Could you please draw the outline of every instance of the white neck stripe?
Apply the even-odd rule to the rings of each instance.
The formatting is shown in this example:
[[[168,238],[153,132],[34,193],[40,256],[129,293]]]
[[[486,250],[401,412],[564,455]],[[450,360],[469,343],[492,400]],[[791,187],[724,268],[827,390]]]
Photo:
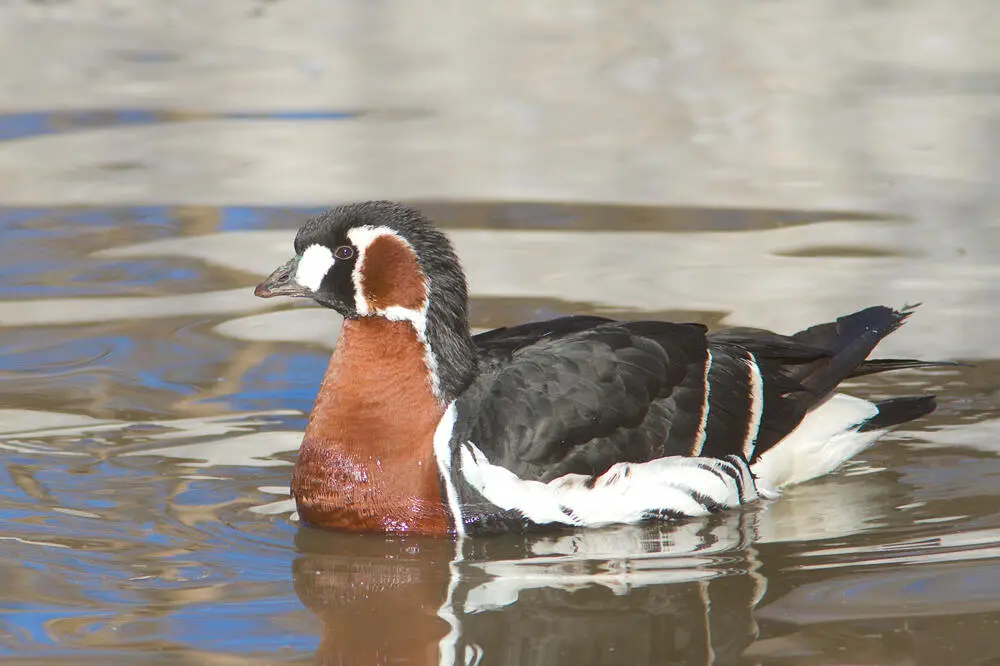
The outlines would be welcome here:
[[[373,314],[373,310],[365,298],[361,279],[367,251],[373,242],[381,236],[392,236],[405,243],[392,229],[382,226],[376,227],[365,225],[350,229],[347,233],[348,238],[355,247],[357,252],[352,278],[355,295],[355,308],[359,315],[366,316]]]
[[[381,316],[392,321],[409,321],[414,328],[425,351],[425,363],[427,367],[432,391],[437,399],[442,400],[437,361],[426,335],[427,319],[427,310],[429,302],[429,285],[424,281],[424,297],[422,306],[419,310],[393,305],[383,308],[373,308],[364,295],[362,281],[363,268],[367,251],[373,242],[382,236],[390,236],[410,248],[409,243],[393,230],[383,226],[375,227],[366,225],[350,229],[347,233],[348,238],[357,249],[357,257],[352,275],[355,297],[355,310],[362,316]]]

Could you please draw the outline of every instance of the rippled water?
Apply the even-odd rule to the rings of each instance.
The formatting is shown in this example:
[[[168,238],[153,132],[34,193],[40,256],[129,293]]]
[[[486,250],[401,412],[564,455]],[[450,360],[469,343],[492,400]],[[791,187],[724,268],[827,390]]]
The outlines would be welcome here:
[[[317,656],[324,663],[437,662],[439,650],[467,663],[671,663],[739,662],[945,664],[1000,656],[995,634],[1000,615],[1000,459],[996,453],[999,360],[958,354],[968,343],[945,313],[950,302],[928,302],[898,335],[895,349],[972,362],[974,367],[899,373],[857,384],[861,395],[932,391],[942,396],[938,413],[890,436],[838,474],[792,490],[782,499],[732,514],[670,527],[624,528],[466,541],[338,535],[298,527],[287,498],[290,465],[339,323],[332,311],[253,299],[251,285],[289,252],[294,227],[310,210],[144,207],[116,208],[7,209],[0,214],[0,317],[4,342],[0,360],[0,580],[0,650],[86,663],[143,659],[186,664],[230,654],[267,663]],[[786,304],[784,294],[757,290],[752,280],[808,281],[810,274],[895,272],[897,288],[920,296],[905,280],[937,268],[952,290],[969,271],[995,269],[972,262],[937,262],[921,252],[868,241],[907,222],[862,214],[543,205],[434,203],[425,206],[448,227],[469,267],[474,293],[474,325],[482,327],[577,311],[687,318],[710,323],[760,323],[718,306],[727,294],[783,330],[842,311],[841,303],[816,289],[808,303]],[[851,230],[864,229],[865,243],[849,243]],[[997,282],[976,285],[994,299]],[[688,275],[700,267],[712,282]],[[597,216],[617,232],[600,231]]]
[[[683,2],[504,2],[366,1],[173,0],[169,3],[10,0],[0,8],[0,661],[28,664],[252,664],[299,663],[951,665],[1000,663],[1000,201],[998,5],[993,1],[731,3],[724,9]],[[668,318],[793,331],[875,303],[925,303],[879,353],[958,361],[964,366],[867,378],[851,387],[861,396],[937,392],[939,411],[886,437],[839,472],[745,510],[681,524],[463,541],[333,534],[298,527],[287,494],[292,461],[340,322],[334,313],[307,304],[254,299],[251,288],[288,256],[297,224],[333,202],[384,197],[414,201],[448,230],[469,272],[477,329],[569,313]]]

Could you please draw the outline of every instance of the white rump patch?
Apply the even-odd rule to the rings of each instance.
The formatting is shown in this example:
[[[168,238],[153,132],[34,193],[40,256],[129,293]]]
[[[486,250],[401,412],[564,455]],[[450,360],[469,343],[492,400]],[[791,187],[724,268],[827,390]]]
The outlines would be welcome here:
[[[804,482],[830,472],[871,445],[885,430],[857,432],[863,423],[877,415],[878,409],[874,403],[844,394],[834,394],[808,412],[795,429],[762,455],[752,468],[762,495],[774,496],[781,487]]]
[[[618,523],[634,523],[648,518],[650,513],[659,512],[691,516],[705,515],[714,509],[734,507],[758,497],[748,466],[741,461],[679,456],[666,457],[643,463],[617,463],[597,478],[571,473],[546,483],[521,479],[508,469],[490,463],[480,449],[470,442],[461,451],[461,471],[467,482],[492,503],[506,510],[518,510],[528,519],[538,524],[555,523],[582,526],[597,526]]]
[[[299,284],[314,292],[318,291],[328,271],[334,265],[335,261],[331,249],[319,244],[314,244],[307,247],[298,263],[294,279]]]

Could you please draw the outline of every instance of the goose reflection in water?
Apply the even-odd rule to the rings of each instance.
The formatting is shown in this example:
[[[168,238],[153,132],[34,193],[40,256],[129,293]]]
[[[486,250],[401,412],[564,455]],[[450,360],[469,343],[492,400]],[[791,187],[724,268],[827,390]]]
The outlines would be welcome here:
[[[921,538],[885,547],[879,561],[857,563],[889,565],[860,575],[829,546],[882,526],[899,489],[858,467],[852,474],[797,489],[796,501],[760,504],[743,511],[679,523],[463,540],[346,535],[300,527],[295,541],[299,554],[292,566],[295,591],[323,627],[315,663],[514,664],[782,664],[808,666],[843,664],[843,645],[851,645],[852,664],[928,665],[948,663],[943,645],[918,628],[937,619],[908,612],[914,599],[937,609],[946,597],[967,603],[970,583],[960,586],[936,565],[897,568],[926,556],[937,557],[949,544]],[[797,585],[794,571],[826,566],[825,551],[830,550],[834,567],[851,567],[816,585]],[[936,594],[932,601],[921,596],[921,581],[940,590],[942,577],[951,593]],[[997,585],[986,585],[978,596],[1000,596]],[[842,609],[837,617],[815,616],[815,610]],[[978,656],[990,659],[989,651],[977,648]]]
[[[331,534],[302,527],[296,544],[301,554],[292,565],[295,589],[302,603],[319,617],[323,630],[316,663],[512,664],[593,663],[663,663],[704,664],[737,659],[758,635],[751,611],[766,590],[751,543],[757,520],[756,511],[675,525],[627,526],[602,530],[536,536],[457,541],[431,538],[392,538]]]

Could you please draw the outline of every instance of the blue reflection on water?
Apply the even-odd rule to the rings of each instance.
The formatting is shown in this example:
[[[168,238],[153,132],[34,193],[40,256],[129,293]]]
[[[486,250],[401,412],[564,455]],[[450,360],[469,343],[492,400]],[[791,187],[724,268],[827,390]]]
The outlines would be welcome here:
[[[359,118],[360,112],[347,110],[286,110],[267,112],[219,112],[158,109],[96,109],[75,111],[55,110],[44,110],[29,112],[0,114],[0,142],[84,130],[209,120],[298,121],[335,121]]]
[[[278,208],[239,206],[228,206],[220,209],[219,231],[234,231],[272,229],[277,228],[282,221],[290,228],[296,227],[305,219],[324,211],[327,207]]]
[[[236,393],[212,400],[224,401],[237,411],[255,411],[273,409],[294,410],[307,414],[311,410],[327,364],[328,352],[304,352],[273,353],[267,359],[246,371],[242,377],[240,390]],[[304,421],[295,427],[304,427]],[[286,421],[286,426],[292,425]]]

